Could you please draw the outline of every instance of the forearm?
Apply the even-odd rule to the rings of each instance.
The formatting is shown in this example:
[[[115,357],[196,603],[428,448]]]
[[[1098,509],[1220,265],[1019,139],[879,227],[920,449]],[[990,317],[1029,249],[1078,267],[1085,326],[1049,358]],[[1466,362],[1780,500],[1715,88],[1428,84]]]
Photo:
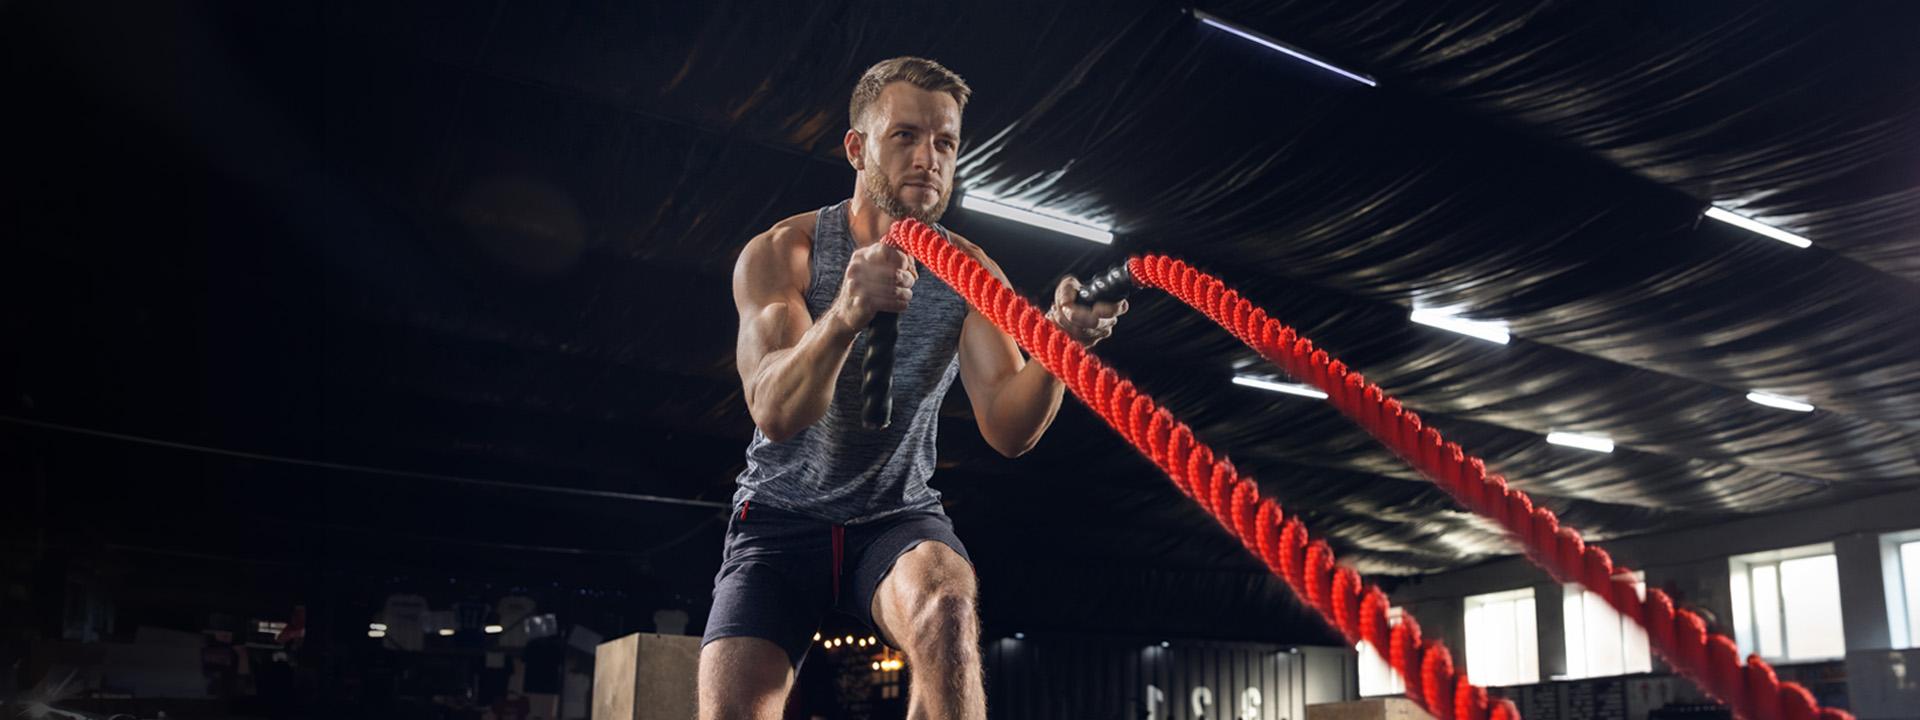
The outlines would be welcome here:
[[[984,412],[984,421],[980,423],[988,443],[1005,456],[1014,457],[1025,453],[1033,447],[1051,424],[1062,402],[1065,385],[1037,361],[1028,360],[1023,367],[1006,381]]]
[[[836,381],[858,331],[832,316],[827,316],[814,323],[792,347],[770,353],[763,357],[747,391],[747,399],[752,417],[762,433],[777,442],[786,440],[812,424],[826,413],[832,402]]]

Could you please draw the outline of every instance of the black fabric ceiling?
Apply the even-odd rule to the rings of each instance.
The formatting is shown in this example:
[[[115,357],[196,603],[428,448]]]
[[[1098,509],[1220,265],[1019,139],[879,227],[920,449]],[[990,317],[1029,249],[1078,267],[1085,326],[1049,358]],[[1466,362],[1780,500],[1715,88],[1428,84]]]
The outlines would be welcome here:
[[[977,92],[967,112],[960,184],[1111,222],[1120,237],[1111,249],[954,209],[948,224],[982,245],[1032,298],[1062,272],[1091,273],[1136,252],[1171,254],[1215,273],[1387,390],[1574,525],[1599,540],[1912,488],[1919,481],[1920,121],[1920,5],[1909,3],[1554,1],[1213,2],[1201,8],[1379,79],[1363,87],[1198,23],[1185,6],[1163,2],[902,4],[525,2],[187,4],[15,2],[6,7],[10,80],[29,101],[9,172],[26,188],[8,213],[8,257],[16,348],[12,416],[209,445],[542,485],[726,501],[750,429],[732,365],[731,263],[745,240],[779,219],[839,200],[853,188],[840,149],[848,88],[868,63],[899,54],[933,56],[966,76]],[[1084,409],[1070,408],[1028,457],[1002,459],[977,438],[963,394],[951,396],[944,415],[939,487],[982,568],[990,622],[1312,641],[1283,592]],[[1457,568],[1516,552],[1488,523],[1471,518],[1329,408],[1228,383],[1235,371],[1272,371],[1167,297],[1143,295],[1100,354],[1174,409],[1363,572],[1405,576]],[[372,485],[410,503],[457,495],[464,520],[411,529],[424,537],[592,550],[697,597],[717,555],[718,523],[698,508],[469,490],[441,483],[207,466],[145,455],[133,458],[279,502],[319,490],[333,532],[391,533],[420,522],[416,513],[355,509],[351,488]],[[1513,327],[1505,347],[1408,323],[1412,305],[1454,306]],[[1811,237],[1804,251],[1700,217],[1714,203]],[[1609,435],[1619,448],[1605,455],[1544,444],[1549,430]],[[1781,412],[1743,399],[1752,389],[1808,400],[1816,413]]]

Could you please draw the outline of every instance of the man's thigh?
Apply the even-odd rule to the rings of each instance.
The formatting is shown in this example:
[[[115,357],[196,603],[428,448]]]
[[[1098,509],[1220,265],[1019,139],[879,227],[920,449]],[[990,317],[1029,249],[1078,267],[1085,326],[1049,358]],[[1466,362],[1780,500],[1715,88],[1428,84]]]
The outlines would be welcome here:
[[[930,578],[957,574],[955,581],[964,580],[971,596],[973,569],[964,545],[954,533],[951,520],[938,512],[918,512],[880,522],[876,527],[849,529],[854,535],[849,544],[858,554],[853,563],[852,593],[839,607],[874,627],[884,629],[874,611],[885,584],[920,586]]]
[[[790,666],[797,666],[807,651],[812,636],[833,599],[831,526],[793,513],[755,506],[748,509],[745,517],[735,515],[729,522],[725,555],[715,583],[714,604],[707,623],[703,644],[736,637],[760,638],[778,646],[787,654]]]

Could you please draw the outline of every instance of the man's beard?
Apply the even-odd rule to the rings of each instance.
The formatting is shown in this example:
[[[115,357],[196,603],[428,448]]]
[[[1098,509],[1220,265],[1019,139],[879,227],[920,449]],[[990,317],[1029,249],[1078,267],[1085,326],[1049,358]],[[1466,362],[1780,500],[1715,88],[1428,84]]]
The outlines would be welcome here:
[[[937,202],[923,212],[910,209],[900,198],[903,185],[894,183],[892,178],[878,168],[878,163],[870,160],[864,190],[870,201],[885,214],[897,219],[910,217],[932,226],[943,215],[951,198],[950,192],[939,190]]]

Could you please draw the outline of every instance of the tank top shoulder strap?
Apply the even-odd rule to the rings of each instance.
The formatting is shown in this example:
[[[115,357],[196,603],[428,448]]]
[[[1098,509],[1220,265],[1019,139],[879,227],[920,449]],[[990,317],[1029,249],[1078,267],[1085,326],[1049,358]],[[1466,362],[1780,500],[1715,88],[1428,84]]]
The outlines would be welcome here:
[[[852,250],[852,239],[848,231],[847,212],[847,200],[820,209],[816,215],[816,226],[813,232],[811,254],[811,281],[806,300],[812,316],[818,318],[829,308],[839,293]]]

